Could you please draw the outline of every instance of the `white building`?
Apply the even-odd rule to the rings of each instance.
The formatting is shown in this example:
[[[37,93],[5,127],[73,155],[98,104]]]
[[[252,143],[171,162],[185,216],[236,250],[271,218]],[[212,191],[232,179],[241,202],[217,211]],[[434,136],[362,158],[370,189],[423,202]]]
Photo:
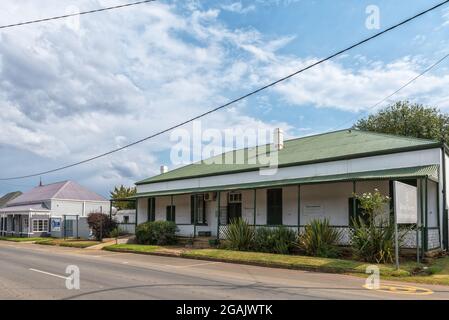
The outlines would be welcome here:
[[[63,237],[61,236],[71,237],[75,236],[87,238],[89,234],[89,230],[86,219],[89,213],[94,212],[98,212],[109,213],[110,207],[110,202],[103,197],[87,189],[72,181],[65,181],[46,185],[42,185],[24,193],[11,201],[7,203],[6,207],[0,209],[0,234],[7,236],[27,237],[48,236]]]
[[[328,218],[333,226],[345,230],[346,238],[342,241],[347,243],[351,218],[360,213],[352,193],[372,192],[376,187],[382,194],[391,196],[394,203],[400,203],[406,195],[412,203],[407,208],[410,217],[401,222],[420,228],[407,234],[406,246],[420,248],[424,251],[447,246],[448,236],[447,194],[446,185],[447,177],[448,149],[441,142],[353,130],[344,130],[286,141],[278,141],[277,147],[272,146],[270,152],[278,152],[279,165],[276,174],[266,175],[259,173],[262,166],[251,164],[208,164],[204,161],[160,174],[137,183],[137,222],[141,223],[150,220],[171,220],[176,222],[182,235],[188,236],[209,235],[219,238],[233,217],[242,217],[254,226],[271,226],[284,225],[299,231],[313,219]],[[236,156],[243,154],[246,161],[255,148],[233,151]],[[402,190],[412,190],[411,196],[402,192],[395,194],[393,185],[410,186]],[[398,218],[403,219],[403,212],[397,212]]]

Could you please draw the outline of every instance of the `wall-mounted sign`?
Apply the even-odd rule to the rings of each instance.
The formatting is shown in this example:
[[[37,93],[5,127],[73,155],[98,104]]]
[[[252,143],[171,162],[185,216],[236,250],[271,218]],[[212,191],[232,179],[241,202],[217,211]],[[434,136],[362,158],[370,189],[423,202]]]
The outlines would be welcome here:
[[[51,230],[54,231],[60,232],[61,231],[61,227],[62,219],[60,218],[52,218],[51,221]]]

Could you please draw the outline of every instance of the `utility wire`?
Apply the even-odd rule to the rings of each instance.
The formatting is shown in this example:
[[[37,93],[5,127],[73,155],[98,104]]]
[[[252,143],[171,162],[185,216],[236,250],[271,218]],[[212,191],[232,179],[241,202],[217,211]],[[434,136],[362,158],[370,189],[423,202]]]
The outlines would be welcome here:
[[[286,76],[270,83],[251,92],[230,101],[220,106],[182,122],[146,137],[126,145],[84,160],[80,161],[53,169],[41,172],[21,176],[0,178],[0,181],[15,180],[30,178],[60,171],[90,162],[123,150],[141,143],[161,135],[189,123],[236,103],[260,92],[276,85],[329,60],[365,43],[378,37],[401,26],[438,8],[443,6],[449,2],[449,0],[446,0],[413,16],[358,42],[348,47],[330,55],[320,60]]]
[[[361,112],[364,114],[378,106],[392,97],[410,85],[424,75],[433,69],[449,57],[449,53],[441,58],[425,69],[420,73],[407,82],[392,93],[377,102]],[[344,129],[347,124],[351,122],[360,117],[360,114],[352,118],[337,126],[335,126],[319,134],[319,135],[327,133],[332,132],[340,128]],[[308,141],[309,143],[314,140],[318,136],[314,135],[311,135]]]
[[[393,96],[400,92],[400,91],[404,89],[424,75],[433,69],[442,62],[449,57],[449,53],[448,53],[430,66],[424,70],[419,74],[410,80],[402,86],[386,97],[371,106],[366,109],[362,111],[362,114],[366,114],[370,110],[375,108],[384,102],[388,100]],[[351,122],[361,116],[360,115],[360,114],[350,119],[344,123],[334,128],[329,130],[330,131],[337,129],[340,127],[344,126],[350,122]]]
[[[90,14],[106,11],[111,10],[134,6],[138,5],[158,1],[156,0],[148,0],[144,1],[141,1],[119,5],[92,10],[76,13],[63,15],[35,20],[28,21],[6,25],[0,26],[0,29],[4,29],[33,24],[38,23],[47,22],[49,21],[63,19],[76,16],[80,16]]]

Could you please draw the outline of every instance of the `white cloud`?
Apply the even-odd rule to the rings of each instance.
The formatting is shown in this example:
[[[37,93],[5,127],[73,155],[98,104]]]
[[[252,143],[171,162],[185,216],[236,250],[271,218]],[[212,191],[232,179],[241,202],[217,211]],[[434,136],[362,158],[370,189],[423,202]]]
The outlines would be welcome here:
[[[290,105],[312,105],[318,107],[336,108],[347,111],[358,111],[365,110],[397,90],[429,66],[432,62],[415,58],[405,57],[386,64],[378,61],[363,64],[356,70],[344,66],[341,62],[329,61],[276,86],[273,90],[279,93]],[[433,105],[437,105],[441,108],[449,108],[449,103],[446,98],[445,90],[449,85],[449,75],[445,74],[430,73],[423,76],[418,80],[392,97],[393,100],[404,99],[412,100],[419,97],[419,102]],[[276,65],[266,66],[265,73],[273,79],[279,78],[308,65],[314,63],[317,59],[281,58]]]
[[[253,5],[249,5],[245,7],[243,5],[241,2],[236,2],[229,4],[220,6],[222,9],[228,11],[241,14],[245,14],[252,11],[256,10],[256,7]]]
[[[279,54],[279,50],[295,40],[291,34],[267,37],[254,28],[232,29],[221,21],[218,9],[201,10],[195,2],[190,2],[181,11],[173,5],[156,2],[147,5],[81,17],[79,33],[62,21],[58,21],[2,30],[0,36],[0,148],[21,150],[17,154],[24,158],[23,151],[29,152],[25,160],[15,161],[12,156],[0,158],[2,167],[14,167],[7,174],[22,174],[78,161],[152,134],[214,107],[258,86],[285,75],[315,60]],[[368,61],[360,57],[357,69],[344,66],[345,59],[326,63],[266,92],[267,96],[274,92],[291,105],[339,108],[345,110],[360,110],[386,95],[422,70],[424,64],[420,60],[406,58],[390,63]],[[54,176],[60,178],[74,177],[82,183],[104,190],[117,183],[130,184],[135,181],[157,173],[161,162],[166,163],[171,145],[167,134],[109,157]],[[17,22],[17,17],[26,20],[61,14],[72,1],[59,1],[57,6],[50,0],[34,1],[30,0],[16,1],[3,1],[0,19],[5,24]],[[246,114],[246,103],[209,116],[203,120],[204,128],[282,127],[286,130],[295,131],[289,124],[279,121],[264,121]],[[447,106],[444,89],[449,85],[449,77],[432,74],[425,77],[404,92],[404,96],[419,94],[423,100]],[[121,1],[86,0],[77,2],[81,10],[116,4]],[[261,115],[269,109],[278,107],[263,96],[258,96],[255,104],[262,106]],[[235,9],[244,10],[249,7],[235,5]],[[42,162],[32,161],[34,156]]]

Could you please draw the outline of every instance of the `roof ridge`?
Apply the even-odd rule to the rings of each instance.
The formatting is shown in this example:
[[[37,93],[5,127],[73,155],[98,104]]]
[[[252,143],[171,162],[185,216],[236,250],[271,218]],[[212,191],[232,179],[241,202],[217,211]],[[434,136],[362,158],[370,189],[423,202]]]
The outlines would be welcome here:
[[[66,181],[65,181],[64,185],[60,188],[58,190],[51,198],[51,199],[55,199],[60,192],[64,189],[65,189],[68,184],[70,184],[70,182],[72,181],[68,180]]]
[[[441,141],[434,139],[421,138],[417,137],[405,136],[398,134],[389,133],[385,133],[373,131],[358,129],[350,129],[353,130],[358,131],[366,133],[374,134],[382,136],[394,137],[409,140],[418,140],[428,142],[438,143],[441,142]]]

